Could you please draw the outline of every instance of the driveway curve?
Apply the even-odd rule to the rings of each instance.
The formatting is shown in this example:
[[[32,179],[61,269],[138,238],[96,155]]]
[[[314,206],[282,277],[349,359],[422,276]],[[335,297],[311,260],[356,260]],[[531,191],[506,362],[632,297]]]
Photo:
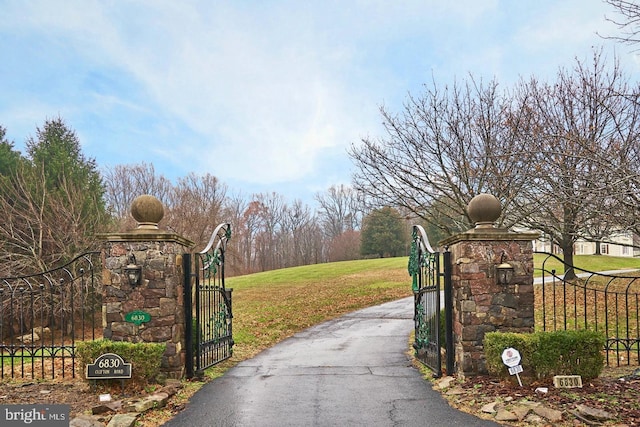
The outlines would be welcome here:
[[[238,364],[224,375],[204,385],[190,400],[185,410],[167,423],[166,427],[225,426],[496,426],[500,425],[454,410],[431,386],[412,365],[407,353],[409,335],[413,327],[413,301],[411,297],[350,313],[337,319],[320,324],[301,332],[252,358]]]

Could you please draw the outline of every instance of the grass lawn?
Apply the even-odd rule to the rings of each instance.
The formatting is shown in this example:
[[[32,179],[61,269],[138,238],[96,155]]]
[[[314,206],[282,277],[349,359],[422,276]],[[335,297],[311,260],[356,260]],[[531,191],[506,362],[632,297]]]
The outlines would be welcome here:
[[[226,279],[226,287],[233,288],[234,334],[235,345],[233,359],[211,369],[211,374],[218,375],[237,362],[248,358],[290,336],[313,325],[359,309],[412,295],[410,277],[407,270],[408,257],[398,257],[329,263],[282,269]],[[602,256],[580,256],[575,256],[576,266],[591,270],[603,270],[640,268],[640,259]],[[533,262],[538,269],[544,257],[536,254]],[[545,267],[561,269],[561,263],[551,266],[549,259]]]
[[[640,259],[628,257],[617,257],[589,255],[575,255],[574,258],[575,267],[595,272],[626,269],[640,269]],[[542,262],[547,259],[544,266],[545,270],[549,271],[554,269],[559,273],[563,273],[563,264],[555,258],[540,254],[534,254],[534,264],[535,268],[542,268]],[[540,270],[536,270],[537,275],[541,274]]]
[[[235,343],[233,357],[205,371],[208,378],[218,377],[239,362],[252,357],[261,351],[306,328],[356,310],[413,295],[407,267],[408,257],[375,259],[339,262],[296,267],[242,276],[226,278],[226,287],[233,289],[233,332]],[[629,268],[640,268],[640,259],[584,256],[575,256],[576,265],[587,269],[606,270]],[[189,381],[180,397],[185,401],[203,385],[200,381]],[[164,414],[161,409],[154,412],[160,421],[165,421],[171,414]],[[534,262],[538,269],[543,258],[536,254]],[[562,265],[558,264],[555,268],[560,269]]]
[[[390,301],[411,295],[411,279],[407,271],[408,257],[339,262],[283,269],[226,279],[226,287],[233,288],[234,334],[234,359],[245,359],[299,331],[321,322],[358,309]]]

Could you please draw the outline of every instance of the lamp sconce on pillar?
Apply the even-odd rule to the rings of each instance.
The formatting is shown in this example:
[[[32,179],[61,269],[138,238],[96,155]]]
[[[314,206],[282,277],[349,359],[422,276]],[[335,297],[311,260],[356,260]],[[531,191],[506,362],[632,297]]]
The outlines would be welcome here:
[[[497,283],[501,285],[506,285],[510,284],[514,273],[514,269],[512,265],[506,262],[506,254],[503,250],[500,261],[500,264],[496,266],[496,271]]]
[[[137,265],[135,256],[132,252],[128,258],[128,265],[124,268],[124,272],[126,276],[131,287],[135,287],[140,285],[141,281],[142,271],[142,266]]]

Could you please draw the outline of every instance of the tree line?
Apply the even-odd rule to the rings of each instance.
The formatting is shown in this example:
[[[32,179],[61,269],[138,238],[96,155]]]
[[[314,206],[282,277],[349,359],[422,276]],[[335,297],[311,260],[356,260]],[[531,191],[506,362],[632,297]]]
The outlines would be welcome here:
[[[390,219],[394,230],[400,229],[402,234],[392,241],[378,239],[374,244],[360,245],[362,224],[369,208],[350,186],[340,185],[314,195],[319,209],[313,210],[299,200],[288,201],[278,193],[253,194],[249,197],[233,193],[212,174],[190,174],[172,181],[156,171],[153,164],[118,165],[100,170],[95,160],[84,157],[77,134],[60,118],[45,120],[43,127],[36,128],[36,136],[27,139],[25,155],[16,150],[13,142],[6,140],[6,130],[0,126],[0,208],[4,213],[4,220],[0,224],[0,277],[13,276],[51,269],[85,251],[100,249],[100,243],[95,234],[103,232],[121,232],[133,229],[136,225],[130,214],[131,203],[138,195],[151,194],[161,200],[165,209],[165,215],[159,226],[194,241],[196,250],[204,248],[216,226],[223,221],[232,225],[232,237],[227,254],[227,273],[235,275],[308,264],[355,259],[368,254],[376,256],[404,255],[406,246],[406,228],[398,225],[406,221],[395,211],[383,211],[383,218]],[[379,249],[381,244],[391,249]]]
[[[283,195],[274,192],[254,194],[249,197],[230,192],[227,186],[211,174],[198,175],[192,174],[172,182],[156,172],[152,164],[119,165],[106,170],[104,177],[107,204],[113,209],[114,215],[121,219],[120,231],[134,227],[128,212],[133,198],[140,194],[151,194],[159,198],[165,206],[165,216],[160,225],[165,227],[195,242],[197,248],[206,245],[214,228],[221,222],[230,222],[233,234],[227,252],[228,266],[230,274],[242,274],[300,265],[359,258],[360,254],[360,225],[364,207],[358,200],[354,191],[348,186],[333,186],[323,193],[315,194],[320,209],[313,211],[299,200],[287,201]]]
[[[45,270],[85,249],[96,248],[95,232],[129,230],[135,225],[128,213],[132,200],[140,194],[153,194],[163,202],[166,214],[161,224],[203,247],[217,223],[230,221],[234,235],[229,250],[229,274],[241,274],[306,264],[353,259],[363,256],[401,255],[407,253],[409,226],[417,222],[426,227],[433,242],[473,227],[465,207],[476,194],[492,193],[504,206],[498,227],[534,229],[562,249],[566,263],[572,265],[574,243],[580,239],[605,243],[613,233],[629,232],[640,236],[640,87],[622,71],[616,58],[609,60],[596,48],[590,58],[576,59],[570,68],[560,67],[554,79],[523,78],[511,87],[502,87],[496,79],[487,81],[471,76],[446,86],[433,81],[421,93],[409,95],[400,112],[380,108],[385,134],[354,143],[348,152],[355,169],[351,185],[334,186],[314,196],[319,208],[313,211],[299,200],[289,201],[276,192],[251,195],[234,194],[212,174],[191,174],[172,182],[156,171],[152,164],[120,165],[100,171],[94,160],[83,156],[77,135],[59,118],[46,121],[26,143],[26,155],[16,151],[0,126],[0,207],[5,217],[0,223],[0,275],[19,274],[35,266]],[[625,0],[608,0],[624,16],[617,24],[628,31],[621,41],[636,44],[638,5]]]
[[[6,216],[0,224],[0,269],[16,275],[34,265],[43,270],[96,245],[95,232],[122,231],[135,227],[128,211],[135,196],[151,193],[163,202],[166,216],[160,224],[204,247],[218,222],[231,222],[234,237],[229,250],[229,274],[240,274],[322,262],[354,259],[364,256],[406,255],[410,223],[423,223],[433,241],[473,227],[465,209],[472,196],[485,192],[494,194],[504,204],[499,226],[537,230],[561,248],[566,262],[572,264],[573,246],[578,239],[605,241],[614,232],[627,231],[640,235],[640,147],[639,143],[640,117],[639,88],[629,82],[614,60],[613,66],[596,50],[588,61],[577,61],[572,69],[559,69],[555,81],[522,80],[512,88],[501,90],[497,80],[486,82],[471,77],[450,87],[432,83],[423,93],[409,97],[401,113],[380,109],[387,134],[374,139],[366,138],[348,152],[356,168],[352,186],[334,186],[314,196],[319,208],[314,211],[297,199],[290,202],[277,192],[251,195],[233,194],[213,174],[190,174],[173,182],[156,171],[152,164],[120,165],[100,171],[94,160],[83,156],[77,135],[59,118],[46,121],[26,143],[26,156],[16,151],[0,126],[0,207]]]

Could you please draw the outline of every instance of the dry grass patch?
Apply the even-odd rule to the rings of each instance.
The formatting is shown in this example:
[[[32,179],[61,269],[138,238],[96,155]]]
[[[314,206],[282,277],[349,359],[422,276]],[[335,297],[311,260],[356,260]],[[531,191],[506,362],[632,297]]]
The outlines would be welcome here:
[[[233,298],[234,310],[234,332],[236,344],[234,357],[239,356],[249,357],[300,331],[323,321],[329,320],[355,310],[409,296],[411,295],[410,279],[404,265],[406,258],[396,263],[403,266],[385,270],[382,278],[380,271],[367,269],[374,263],[368,262],[358,262],[361,266],[361,271],[352,271],[353,265],[342,264],[350,270],[346,275],[334,275],[340,272],[339,268],[334,269],[333,277],[318,281],[298,274],[287,283],[280,280],[273,286],[269,285],[269,274],[263,273],[259,279],[266,285],[257,287],[245,282],[238,289],[234,285],[233,280],[229,280],[229,286],[234,288]],[[277,277],[282,277],[283,272],[279,272]]]

